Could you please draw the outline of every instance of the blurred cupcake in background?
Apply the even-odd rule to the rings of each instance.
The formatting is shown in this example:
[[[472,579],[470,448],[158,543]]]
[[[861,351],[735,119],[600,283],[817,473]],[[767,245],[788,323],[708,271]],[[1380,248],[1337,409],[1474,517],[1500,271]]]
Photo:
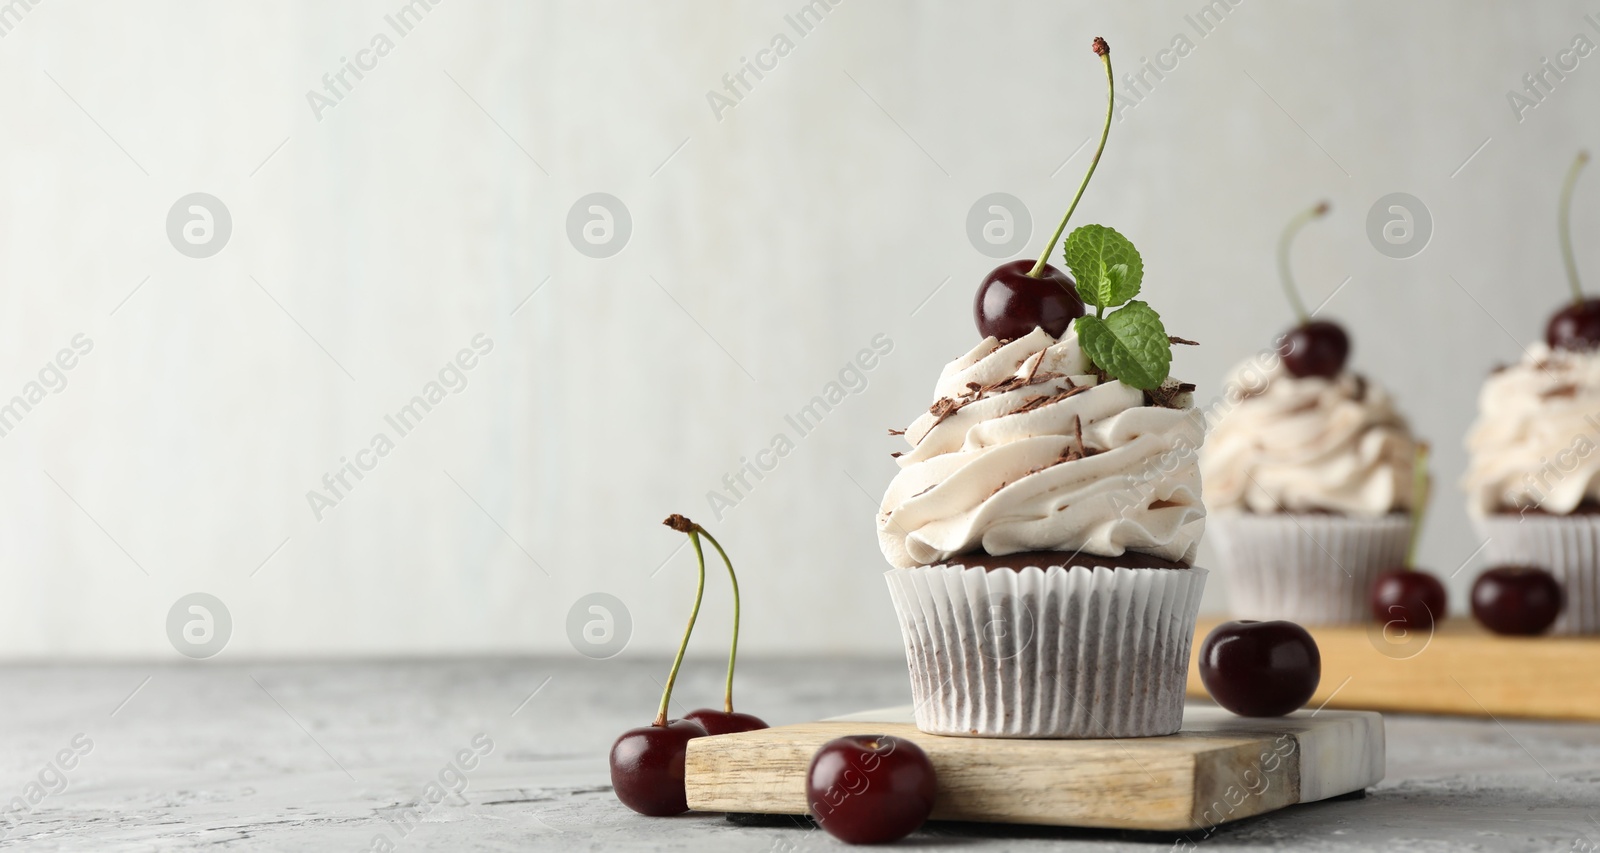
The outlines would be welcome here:
[[[1600,634],[1600,348],[1600,300],[1582,296],[1567,223],[1572,188],[1588,154],[1581,151],[1569,172],[1561,194],[1559,220],[1561,241],[1573,301],[1553,316],[1546,330],[1546,342],[1532,344],[1518,363],[1498,369],[1485,381],[1479,396],[1479,416],[1465,440],[1471,462],[1462,484],[1468,495],[1468,509],[1491,563],[1538,567],[1550,572],[1563,587],[1565,603],[1550,632],[1557,634]]]
[[[1227,579],[1232,614],[1245,619],[1286,619],[1305,624],[1356,623],[1370,619],[1369,590],[1377,576],[1404,561],[1413,526],[1412,514],[1418,441],[1383,387],[1346,368],[1350,340],[1339,325],[1311,320],[1296,292],[1288,269],[1288,249],[1297,230],[1329,211],[1325,202],[1295,217],[1284,232],[1279,249],[1280,275],[1300,324],[1280,338],[1277,349],[1252,357],[1229,373],[1224,401],[1210,412],[1210,429],[1200,458],[1210,539],[1216,548],[1218,573]]]

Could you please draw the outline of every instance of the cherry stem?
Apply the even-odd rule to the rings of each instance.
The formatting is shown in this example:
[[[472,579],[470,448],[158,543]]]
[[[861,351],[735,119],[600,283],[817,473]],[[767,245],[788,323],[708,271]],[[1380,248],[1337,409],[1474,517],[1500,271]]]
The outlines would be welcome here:
[[[1056,244],[1060,239],[1100,160],[1107,141],[1112,121],[1115,102],[1114,93],[1114,82],[1109,47],[1102,38],[1095,38],[1094,50],[1101,57],[1105,71],[1108,87],[1108,98],[1105,120],[1099,144],[1089,167],[1067,211],[1044,248],[1043,252],[1036,263],[1029,272],[1028,276],[1040,279]]]
[[[1420,541],[1420,537],[1430,492],[1430,482],[1428,474],[1428,460],[1430,449],[1428,443],[1422,442],[1417,444],[1413,474],[1413,490],[1411,512],[1412,529],[1404,563],[1404,567],[1409,570],[1414,569],[1416,552]]]
[[[1584,165],[1588,162],[1589,156],[1587,150],[1580,150],[1577,155],[1564,181],[1561,194],[1558,222],[1562,253],[1568,279],[1576,305],[1584,302],[1571,241],[1570,220],[1571,197],[1576,180]]]
[[[1299,322],[1303,325],[1310,322],[1310,316],[1301,300],[1293,281],[1290,263],[1290,250],[1294,237],[1308,223],[1327,214],[1330,208],[1328,202],[1322,201],[1291,218],[1281,235],[1278,245],[1277,258],[1281,282]]]
[[[704,527],[698,529],[718,552],[727,567],[732,587],[733,607],[733,628],[727,672],[724,703],[724,712],[733,713],[733,690],[735,663],[737,651],[740,620],[740,596],[737,578],[730,559],[718,541]]]
[[[657,716],[653,725],[659,727],[666,727],[668,719],[668,708],[671,694],[685,655],[686,649],[699,612],[705,585],[705,560],[696,527],[686,532],[696,552],[698,564],[698,581],[695,599],[685,632],[665,685]]]

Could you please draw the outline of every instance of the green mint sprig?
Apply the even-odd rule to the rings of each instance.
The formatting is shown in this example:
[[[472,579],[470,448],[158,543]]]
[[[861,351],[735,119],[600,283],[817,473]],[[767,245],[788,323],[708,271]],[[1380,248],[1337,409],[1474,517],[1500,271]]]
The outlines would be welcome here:
[[[1076,281],[1076,291],[1086,305],[1095,307],[1095,314],[1078,318],[1074,323],[1080,345],[1093,364],[1107,375],[1131,387],[1146,391],[1158,388],[1170,375],[1171,342],[1158,313],[1143,301],[1134,299],[1142,286],[1143,262],[1133,243],[1112,228],[1091,224],[1076,228],[1064,241],[1064,255]]]

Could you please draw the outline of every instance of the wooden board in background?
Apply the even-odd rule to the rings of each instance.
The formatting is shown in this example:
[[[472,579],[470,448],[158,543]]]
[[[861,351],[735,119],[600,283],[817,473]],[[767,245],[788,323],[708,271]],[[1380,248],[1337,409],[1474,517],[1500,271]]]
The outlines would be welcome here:
[[[1381,779],[1384,771],[1384,732],[1379,714],[1330,710],[1267,720],[1239,718],[1211,706],[1189,708],[1182,733],[1166,737],[1107,740],[1031,740],[946,737],[921,733],[912,723],[909,706],[811,723],[690,740],[686,766],[687,802],[695,810],[775,814],[806,813],[805,776],[815,751],[829,739],[854,734],[887,734],[912,740],[930,756],[939,781],[933,819],[1149,830],[1187,831],[1365,789]]]
[[[1600,637],[1503,637],[1488,632],[1469,619],[1450,619],[1429,636],[1385,637],[1380,626],[1307,627],[1319,646],[1323,669],[1320,687],[1308,706],[1402,712],[1600,721]],[[1225,619],[1201,620],[1193,647],[1188,689],[1190,696],[1207,697],[1197,669],[1199,646],[1210,630]]]

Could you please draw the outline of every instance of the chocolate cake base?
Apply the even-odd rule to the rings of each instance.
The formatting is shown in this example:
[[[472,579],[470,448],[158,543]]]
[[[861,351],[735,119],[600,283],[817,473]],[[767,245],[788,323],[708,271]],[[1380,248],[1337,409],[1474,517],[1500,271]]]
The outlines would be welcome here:
[[[1031,566],[1045,568],[1052,566],[1095,568],[1149,568],[1183,570],[1191,567],[1187,563],[1167,560],[1146,554],[1130,551],[1115,557],[1060,551],[1028,551],[999,556],[978,552],[958,555],[945,561],[945,565],[961,565],[971,568],[983,568],[990,571],[1001,569],[1020,570]]]
[[[1513,507],[1501,507],[1495,511],[1493,515],[1511,516],[1534,515],[1552,517],[1557,517],[1577,515],[1595,515],[1600,514],[1600,503],[1589,501],[1584,501],[1568,513],[1552,513],[1540,507],[1531,507],[1524,510]]]

